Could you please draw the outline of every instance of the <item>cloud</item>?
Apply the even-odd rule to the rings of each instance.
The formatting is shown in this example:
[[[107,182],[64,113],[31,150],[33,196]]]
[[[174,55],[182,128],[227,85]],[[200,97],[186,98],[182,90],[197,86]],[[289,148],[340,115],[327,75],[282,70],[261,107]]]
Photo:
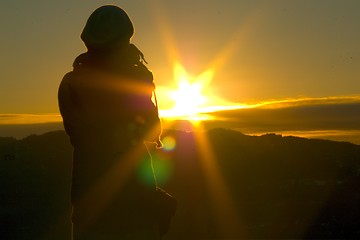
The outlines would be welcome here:
[[[249,105],[245,108],[231,109],[211,112],[206,114],[211,115],[210,120],[202,122],[206,130],[217,127],[235,129],[247,134],[256,134],[273,132],[285,135],[291,135],[339,140],[347,140],[360,144],[360,96],[350,96],[348,97],[308,98],[294,99],[290,99],[278,101],[269,101],[253,105]],[[39,133],[56,129],[63,129],[62,124],[62,119],[60,114],[0,114],[0,128],[1,136],[12,136],[23,137],[30,134]],[[163,120],[164,129],[170,126],[182,130],[192,129],[191,124],[187,121],[180,121],[176,124],[167,122],[165,117]]]
[[[0,125],[18,125],[35,124],[54,123],[58,123],[62,121],[60,114],[0,114]]]
[[[321,106],[325,105],[342,104],[347,104],[360,103],[360,96],[333,96],[333,97],[311,98],[296,98],[280,100],[267,101],[256,104],[253,106],[264,108],[284,108],[288,107],[305,106]]]
[[[256,107],[244,109],[221,111],[211,113],[216,120],[207,122],[208,127],[213,126],[218,126],[222,125],[226,127],[241,129],[248,131],[250,130],[255,132],[266,131],[294,131],[299,130],[303,131],[318,130],[360,130],[360,97],[332,97],[330,98],[315,98],[287,100],[268,102],[260,104]]]

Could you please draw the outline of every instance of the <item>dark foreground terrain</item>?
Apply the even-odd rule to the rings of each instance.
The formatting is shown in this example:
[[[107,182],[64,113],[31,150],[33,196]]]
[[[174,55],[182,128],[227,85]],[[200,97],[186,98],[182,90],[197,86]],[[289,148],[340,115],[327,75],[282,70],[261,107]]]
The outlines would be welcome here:
[[[153,154],[154,166],[158,176],[159,184],[179,200],[179,207],[166,239],[205,239],[288,238],[333,238],[360,239],[360,146],[349,143],[269,135],[254,137],[244,135],[238,132],[224,129],[214,129],[204,133],[169,131],[163,135],[173,137],[177,146],[172,150],[154,150]],[[54,131],[39,136],[33,135],[21,140],[10,138],[0,138],[0,239],[70,239],[70,212],[71,159],[72,149],[64,131]]]

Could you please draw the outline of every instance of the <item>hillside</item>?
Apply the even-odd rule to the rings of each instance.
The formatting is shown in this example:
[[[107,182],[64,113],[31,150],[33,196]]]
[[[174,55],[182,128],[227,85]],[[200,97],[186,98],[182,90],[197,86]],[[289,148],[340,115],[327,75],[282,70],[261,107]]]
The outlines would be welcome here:
[[[270,134],[258,137],[244,135],[238,132],[224,129],[214,129],[204,133],[168,131],[163,136],[172,136],[176,143],[175,150],[153,150],[154,166],[158,176],[159,184],[179,200],[179,208],[166,239],[255,238],[360,238],[360,223],[358,219],[360,215],[360,146],[349,143],[279,136]],[[71,209],[69,196],[70,192],[71,160],[72,149],[66,135],[62,130],[39,135],[33,135],[21,140],[10,138],[0,138],[0,239],[70,239],[70,215]]]

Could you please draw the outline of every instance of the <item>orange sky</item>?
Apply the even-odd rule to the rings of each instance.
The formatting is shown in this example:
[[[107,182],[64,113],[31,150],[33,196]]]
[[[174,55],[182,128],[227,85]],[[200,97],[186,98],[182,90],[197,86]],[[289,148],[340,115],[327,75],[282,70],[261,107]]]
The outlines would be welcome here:
[[[214,72],[205,91],[216,104],[251,104],[272,100],[281,100],[290,98],[348,96],[360,96],[360,33],[358,29],[360,21],[360,2],[356,0],[339,1],[335,0],[324,1],[320,0],[307,1],[297,0],[252,1],[238,0],[219,1],[215,0],[183,1],[158,1],[143,0],[139,1],[112,1],[124,8],[130,15],[136,28],[136,33],[132,40],[144,53],[149,64],[155,75],[159,92],[175,87],[174,66],[176,62],[180,63],[189,75],[195,77],[210,69]],[[73,59],[86,49],[78,36],[91,12],[107,1],[79,1],[67,0],[55,2],[44,1],[24,2],[5,0],[0,3],[0,26],[3,32],[0,42],[1,53],[0,64],[0,113],[5,114],[16,113],[21,114],[58,113],[57,100],[57,89],[63,75],[70,70]],[[164,93],[159,93],[159,104],[165,108],[169,100]]]
[[[310,1],[296,0],[229,0],[225,1],[211,0],[154,1],[148,0],[133,1],[112,1],[128,12],[135,26],[136,32],[132,40],[143,52],[150,68],[154,72],[160,113],[164,117],[176,115],[174,119],[207,119],[207,126],[227,127],[251,134],[270,132],[320,137],[337,140],[347,140],[360,143],[359,125],[355,123],[359,118],[360,80],[360,32],[358,28],[360,21],[360,0],[314,0]],[[75,57],[86,50],[79,37],[87,19],[94,9],[109,2],[98,1],[65,0],[56,2],[44,1],[24,2],[5,0],[0,2],[0,28],[3,32],[0,42],[0,131],[2,136],[14,136],[23,137],[27,134],[36,133],[62,128],[57,102],[57,90],[63,75],[70,70]],[[276,111],[271,111],[271,116],[263,111],[241,111],[254,108],[285,109],[280,111],[282,117],[276,116]],[[196,111],[211,112],[227,109],[233,110],[206,115],[196,116]],[[319,125],[322,113],[329,114],[325,124]],[[190,118],[177,116],[190,113]],[[294,110],[299,118],[294,120]],[[318,112],[311,112],[311,105]],[[326,113],[330,105],[332,110]],[[350,114],[343,114],[345,110]]]

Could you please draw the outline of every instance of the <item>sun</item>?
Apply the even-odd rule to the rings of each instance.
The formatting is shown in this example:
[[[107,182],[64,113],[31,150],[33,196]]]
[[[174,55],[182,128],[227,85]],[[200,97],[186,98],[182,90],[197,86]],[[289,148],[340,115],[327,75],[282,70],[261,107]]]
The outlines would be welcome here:
[[[208,69],[197,76],[193,76],[188,73],[180,63],[174,63],[174,79],[173,86],[169,87],[163,87],[157,88],[157,92],[159,89],[159,98],[161,105],[159,108],[159,116],[168,120],[187,120],[193,123],[208,120],[213,120],[215,117],[213,112],[230,110],[250,108],[258,106],[256,105],[243,104],[230,102],[220,96],[210,89],[210,84],[214,75],[214,69]]]
[[[205,97],[202,93],[202,86],[198,83],[193,83],[193,84],[187,81],[182,81],[179,83],[179,87],[177,90],[170,94],[172,99],[175,103],[175,105],[172,110],[175,113],[179,115],[190,116],[192,116],[198,114],[200,110],[199,108],[207,101],[207,97]]]
[[[209,101],[210,97],[206,95],[206,89],[211,81],[213,76],[213,71],[210,69],[202,73],[198,76],[194,77],[190,76],[185,70],[183,66],[178,63],[174,64],[174,70],[175,88],[169,91],[168,93],[173,104],[172,108],[165,110],[161,111],[161,115],[168,118],[178,118],[190,120],[201,120],[204,116],[201,114],[204,112],[203,109]]]

